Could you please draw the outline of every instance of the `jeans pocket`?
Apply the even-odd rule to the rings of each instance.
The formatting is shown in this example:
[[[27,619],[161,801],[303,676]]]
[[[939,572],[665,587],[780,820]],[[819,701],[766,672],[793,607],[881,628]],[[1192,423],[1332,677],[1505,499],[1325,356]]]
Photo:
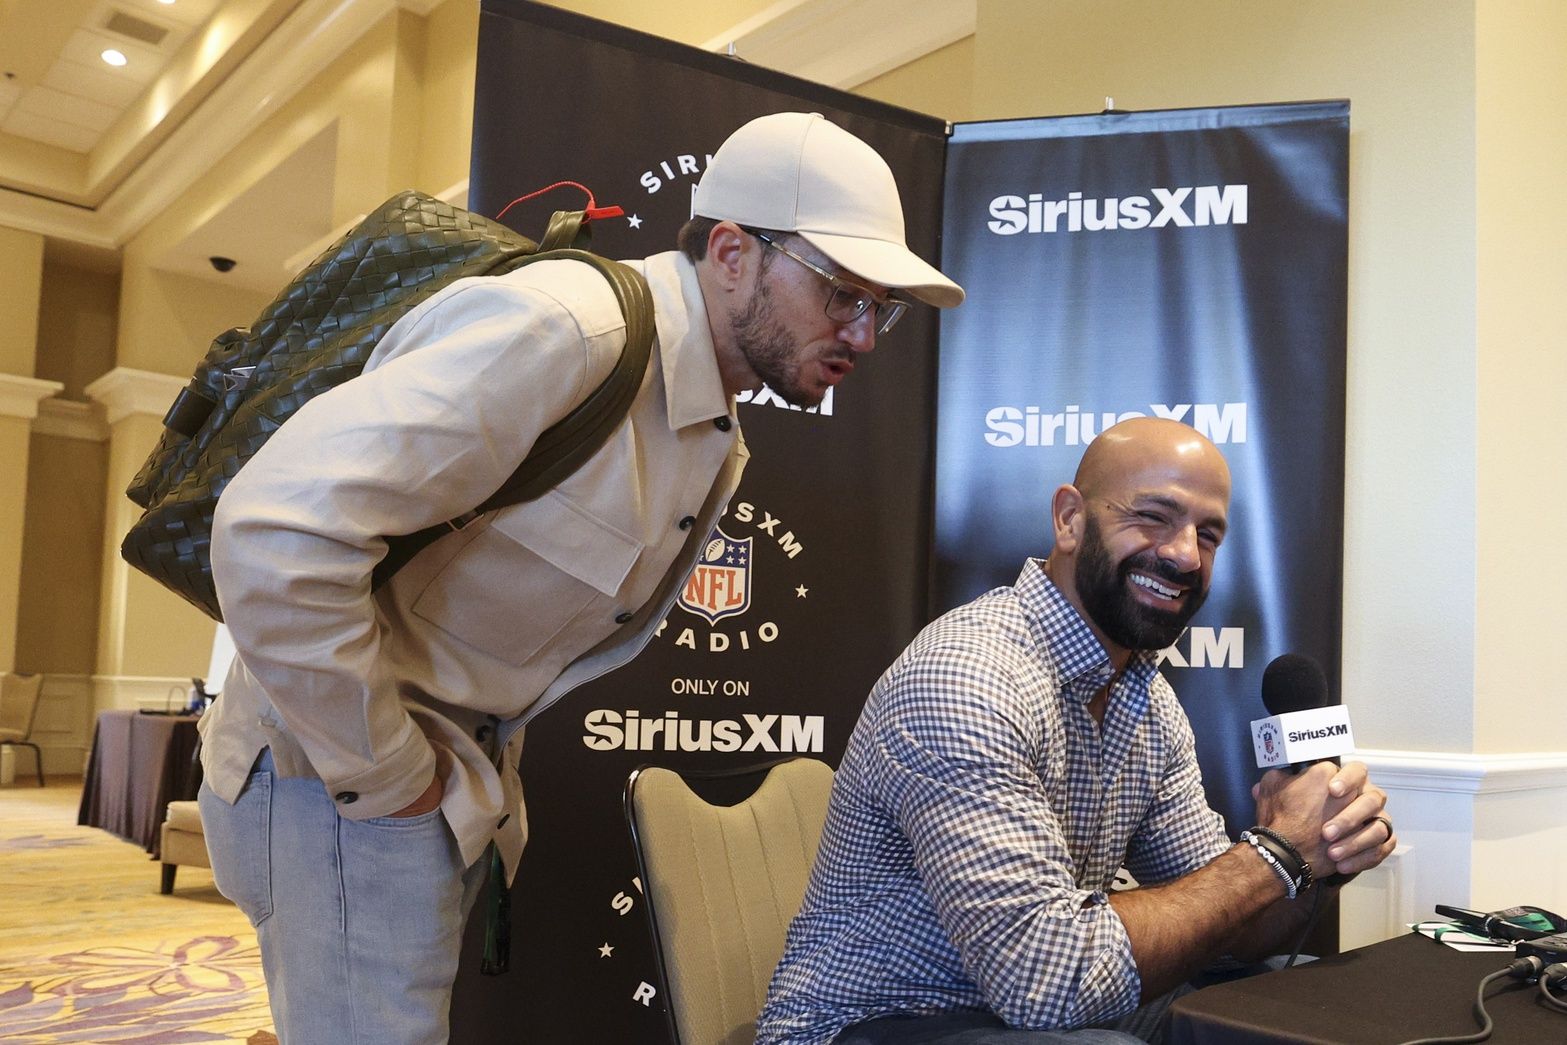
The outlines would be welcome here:
[[[231,806],[204,784],[198,797],[204,832],[215,883],[220,893],[236,904],[256,928],[272,914],[271,839],[272,773],[259,769],[253,771],[237,800]]]
[[[429,824],[442,818],[442,811],[439,805],[433,809],[420,814],[404,817],[383,816],[364,819],[361,823],[380,828],[389,828],[395,830],[413,830]]]

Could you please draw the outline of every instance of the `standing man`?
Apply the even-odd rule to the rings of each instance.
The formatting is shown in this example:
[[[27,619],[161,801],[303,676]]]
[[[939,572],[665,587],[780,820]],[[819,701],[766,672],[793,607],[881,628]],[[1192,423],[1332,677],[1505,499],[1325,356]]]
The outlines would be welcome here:
[[[1138,1041],[1106,1025],[1169,992],[1221,955],[1264,956],[1299,932],[1324,886],[1311,879],[1376,867],[1394,848],[1383,792],[1368,785],[1364,766],[1320,763],[1296,777],[1270,771],[1255,790],[1258,825],[1233,844],[1204,797],[1190,725],[1156,664],[1205,599],[1228,520],[1231,476],[1219,450],[1191,427],[1164,419],[1133,419],[1112,427],[1089,445],[1072,485],[1060,486],[1052,500],[1054,547],[1047,560],[1027,562],[1015,586],[993,590],[928,626],[875,685],[836,777],[817,861],[760,1022],[763,1045],[926,1043],[1018,1045]],[[1144,887],[1111,894],[1114,875],[1124,865]]]
[[[313,399],[271,437],[222,494],[211,539],[213,576],[239,655],[216,707],[204,717],[202,815],[218,885],[256,924],[276,1024],[284,1045],[444,1042],[463,923],[491,841],[513,874],[527,835],[516,766],[522,736],[513,719],[535,715],[576,685],[630,661],[654,633],[739,480],[747,455],[733,411],[734,394],[766,384],[792,404],[815,405],[907,310],[901,292],[939,307],[959,304],[963,291],[905,247],[902,207],[891,171],[870,146],[818,116],[788,112],[746,123],[711,158],[675,251],[634,262],[651,287],[657,335],[646,377],[626,420],[599,452],[545,497],[488,514],[434,543],[374,593],[370,577],[390,534],[407,534],[464,514],[503,484],[541,433],[606,377],[625,343],[625,322],[604,278],[572,260],[543,261],[502,276],[462,280],[404,316],[383,338],[361,376]]]

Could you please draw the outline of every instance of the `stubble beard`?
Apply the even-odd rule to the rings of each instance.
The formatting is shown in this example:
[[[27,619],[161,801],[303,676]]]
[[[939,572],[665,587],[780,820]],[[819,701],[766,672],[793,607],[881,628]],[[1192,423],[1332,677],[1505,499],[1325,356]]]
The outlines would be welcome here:
[[[763,380],[772,391],[787,403],[803,408],[818,406],[825,396],[825,388],[818,392],[804,388],[800,380],[799,350],[776,318],[770,288],[759,276],[757,288],[743,312],[733,319],[731,329],[737,347],[754,373]]]

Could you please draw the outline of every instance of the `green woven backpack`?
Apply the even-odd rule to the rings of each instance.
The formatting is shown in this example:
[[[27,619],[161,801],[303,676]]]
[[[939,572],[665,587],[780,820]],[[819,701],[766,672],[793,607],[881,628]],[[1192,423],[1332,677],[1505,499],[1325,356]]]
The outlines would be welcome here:
[[[536,498],[566,478],[598,450],[627,414],[645,373],[654,331],[652,300],[643,276],[626,266],[587,252],[586,212],[556,212],[539,244],[502,225],[415,191],[405,191],[383,204],[295,277],[249,327],[232,329],[218,336],[165,417],[161,439],[129,487],[126,494],[145,511],[121,542],[125,560],[218,620],[222,619],[211,575],[210,542],[214,511],[225,486],[276,429],[313,397],[358,375],[381,337],[402,316],[443,287],[462,277],[500,274],[541,259],[570,258],[591,265],[610,283],[627,323],[627,343],[611,375],[566,417],[540,435],[528,457],[499,491],[459,519],[407,535],[387,535],[388,553],[376,569],[372,583],[378,587],[425,545],[476,514]]]

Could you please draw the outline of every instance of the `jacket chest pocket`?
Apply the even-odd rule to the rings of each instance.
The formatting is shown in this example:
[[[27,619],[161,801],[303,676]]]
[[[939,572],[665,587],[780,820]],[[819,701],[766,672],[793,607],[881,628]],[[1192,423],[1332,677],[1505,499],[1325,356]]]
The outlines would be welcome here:
[[[614,599],[643,549],[640,542],[553,490],[537,500],[505,509],[488,519],[484,529],[449,562],[412,604],[413,613],[464,643],[514,665],[524,665],[555,640],[581,647],[557,651],[573,657],[613,629]]]

